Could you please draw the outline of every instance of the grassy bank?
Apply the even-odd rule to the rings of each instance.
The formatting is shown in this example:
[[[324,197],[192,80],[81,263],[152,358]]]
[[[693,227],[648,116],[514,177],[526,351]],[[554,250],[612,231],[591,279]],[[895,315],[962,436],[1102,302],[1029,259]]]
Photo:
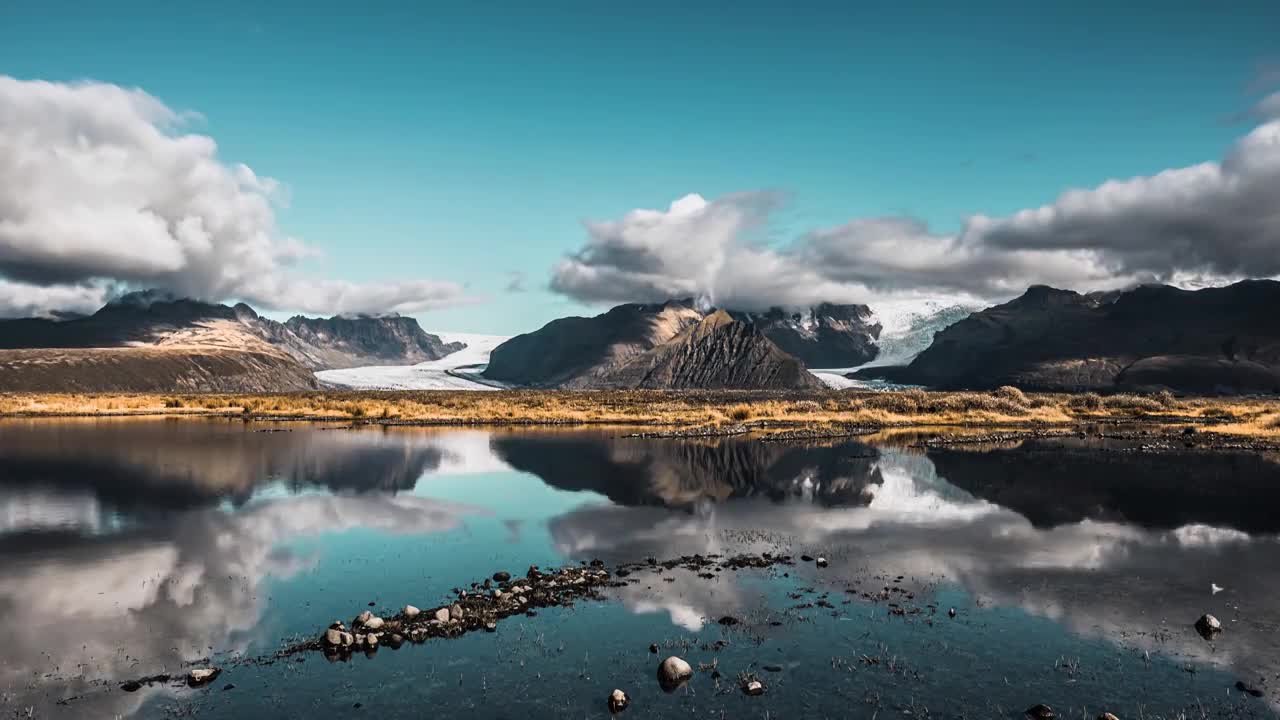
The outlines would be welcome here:
[[[1199,423],[1208,430],[1260,437],[1280,436],[1280,401],[1271,399],[1177,398],[1167,393],[1149,395],[1029,394],[1010,387],[990,392],[856,392],[848,391],[820,393],[603,391],[591,392],[522,391],[494,392],[427,391],[419,392],[319,392],[276,394],[7,394],[0,397],[0,416],[207,415],[270,419],[301,419],[424,424],[604,424],[657,425],[678,428],[748,424],[778,427],[956,425],[1049,426],[1101,421],[1139,420]]]

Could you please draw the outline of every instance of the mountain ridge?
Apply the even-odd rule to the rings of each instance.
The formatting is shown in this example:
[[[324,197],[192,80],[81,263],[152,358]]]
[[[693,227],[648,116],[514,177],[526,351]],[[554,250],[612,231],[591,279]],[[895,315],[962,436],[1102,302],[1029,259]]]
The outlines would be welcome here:
[[[243,302],[230,307],[147,289],[116,298],[91,315],[60,320],[40,318],[0,320],[0,367],[6,371],[0,381],[0,390],[49,391],[164,391],[238,391],[303,390],[321,387],[312,371],[378,364],[411,364],[440,358],[463,347],[460,343],[447,344],[421,329],[416,320],[399,316],[315,319],[296,316],[283,323],[263,317]]]
[[[1145,285],[1121,292],[1085,294],[1038,285],[1011,301],[972,314],[937,333],[932,344],[906,366],[862,369],[851,377],[876,378],[948,389],[984,389],[1009,384],[1031,390],[1065,391],[1170,389],[1198,393],[1280,393],[1280,326],[1273,309],[1280,306],[1280,281],[1246,280],[1228,286],[1188,290],[1165,285]]]

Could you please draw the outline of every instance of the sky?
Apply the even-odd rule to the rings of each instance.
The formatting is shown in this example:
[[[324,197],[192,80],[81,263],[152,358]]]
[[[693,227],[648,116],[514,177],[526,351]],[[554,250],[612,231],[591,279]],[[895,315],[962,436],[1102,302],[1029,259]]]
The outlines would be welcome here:
[[[214,300],[246,300],[270,314],[398,311],[416,316],[427,329],[514,334],[567,314],[591,314],[615,303],[692,296],[735,307],[934,297],[1000,302],[1039,282],[1083,290],[1161,281],[1190,285],[1280,273],[1280,9],[1275,2],[1165,3],[1156,11],[1107,3],[706,3],[490,2],[486,3],[82,2],[0,0],[0,316],[89,308],[125,288],[157,287]]]

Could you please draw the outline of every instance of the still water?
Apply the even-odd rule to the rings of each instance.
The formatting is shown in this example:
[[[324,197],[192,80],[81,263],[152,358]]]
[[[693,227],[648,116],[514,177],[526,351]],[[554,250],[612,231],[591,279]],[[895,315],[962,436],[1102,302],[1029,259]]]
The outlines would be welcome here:
[[[1137,444],[1069,439],[924,449],[916,436],[877,435],[800,444],[737,438],[688,440],[627,438],[624,431],[480,431],[361,428],[225,420],[0,421],[0,717],[70,718],[423,717],[520,718],[607,717],[605,698],[616,687],[631,695],[626,717],[792,718],[825,717],[1017,718],[1033,704],[1046,703],[1063,718],[1275,717],[1280,666],[1280,466],[1274,458],[1228,451],[1146,452]],[[508,619],[495,631],[331,661],[315,653],[266,662],[275,650],[370,608],[389,616],[408,603],[427,609],[448,601],[452,590],[495,573],[600,560],[608,564],[738,551],[794,554],[796,565],[728,573],[638,573],[600,599]],[[225,670],[212,687],[196,690],[161,683],[126,693],[122,682],[163,672],[178,675],[205,659]],[[653,677],[658,661],[671,653],[703,668],[685,688],[665,695]],[[1221,618],[1226,630],[1210,643],[1191,628],[1205,611]],[[741,672],[760,677],[768,692],[749,698],[738,689]],[[799,560],[804,553],[829,559],[826,569]],[[1238,680],[1265,693],[1260,699],[1235,689]]]

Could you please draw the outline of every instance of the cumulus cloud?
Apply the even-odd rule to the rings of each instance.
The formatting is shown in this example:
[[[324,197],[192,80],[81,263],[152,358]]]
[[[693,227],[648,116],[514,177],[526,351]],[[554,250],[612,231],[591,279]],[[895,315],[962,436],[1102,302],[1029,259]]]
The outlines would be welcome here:
[[[955,233],[936,232],[918,220],[900,217],[860,218],[840,226],[809,231],[781,246],[761,243],[762,230],[778,203],[771,193],[746,193],[708,200],[696,194],[677,199],[667,210],[636,210],[615,221],[586,223],[587,243],[556,266],[551,285],[558,292],[586,302],[654,301],[678,296],[698,296],[722,306],[746,309],[774,306],[798,307],[819,302],[870,302],[904,296],[935,296],[988,300],[1006,299],[1037,283],[1083,290],[1113,289],[1141,283],[1210,284],[1238,278],[1280,276],[1280,128],[1280,93],[1258,102],[1253,113],[1264,121],[1235,143],[1221,161],[1167,170],[1152,176],[1109,181],[1091,189],[1070,189],[1050,204],[1001,217],[974,215]]]
[[[224,163],[212,138],[182,130],[189,118],[142,91],[96,82],[70,84],[20,80],[0,75],[0,228],[0,311],[47,310],[60,301],[71,301],[80,308],[102,299],[109,286],[160,287],[178,294],[212,300],[236,298],[270,309],[312,312],[415,312],[461,301],[464,289],[452,282],[422,280],[364,285],[300,278],[291,267],[317,253],[296,239],[283,236],[276,225],[275,210],[284,200],[281,185],[244,165]]]

